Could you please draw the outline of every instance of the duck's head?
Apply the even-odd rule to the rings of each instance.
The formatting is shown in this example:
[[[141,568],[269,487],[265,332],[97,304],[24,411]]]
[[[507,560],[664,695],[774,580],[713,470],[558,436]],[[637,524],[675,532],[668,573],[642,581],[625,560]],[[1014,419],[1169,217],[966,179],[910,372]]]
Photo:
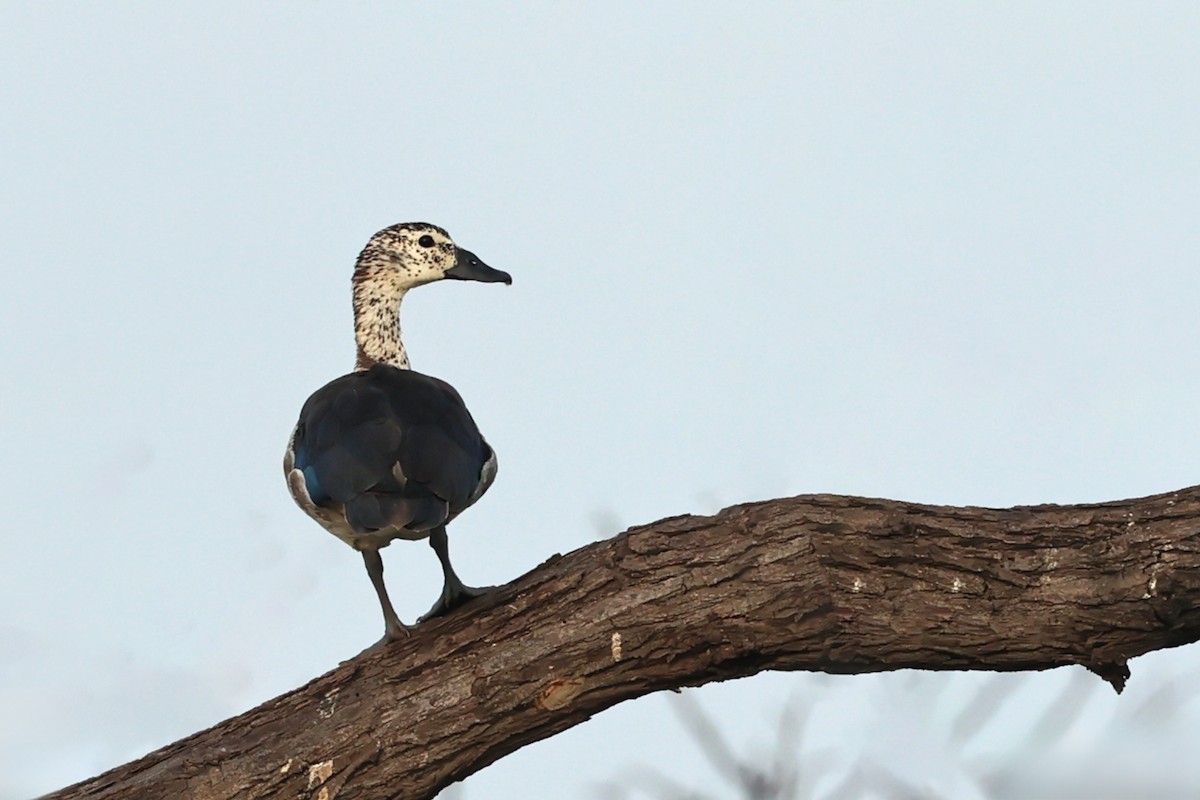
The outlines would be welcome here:
[[[511,284],[512,280],[508,273],[490,267],[471,252],[457,246],[444,229],[428,223],[401,223],[383,229],[371,237],[358,258],[354,275],[354,286],[365,288],[369,285],[374,296],[381,292],[401,295],[410,288],[448,278],[452,279]]]

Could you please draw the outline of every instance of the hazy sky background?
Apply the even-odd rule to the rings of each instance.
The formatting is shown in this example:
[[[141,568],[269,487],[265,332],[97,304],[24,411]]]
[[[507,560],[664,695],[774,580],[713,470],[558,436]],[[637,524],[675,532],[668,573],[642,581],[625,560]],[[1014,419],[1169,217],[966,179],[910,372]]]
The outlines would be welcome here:
[[[819,491],[991,506],[1120,499],[1199,483],[1200,11],[1195,3],[751,3],[128,3],[0,2],[0,358],[5,516],[0,535],[0,798],[23,798],[90,776],[302,684],[378,638],[382,620],[360,558],[293,507],[279,463],[302,400],[353,364],[348,281],[354,257],[374,230],[402,220],[430,220],[514,279],[514,286],[436,285],[407,299],[403,327],[414,366],[456,384],[500,457],[500,475],[487,497],[450,528],[456,566],[468,583],[504,583],[557,553],[662,516]],[[1044,704],[1076,679],[1066,670],[1034,676],[935,675],[944,708],[931,706],[906,678],[765,675],[695,693],[740,746],[769,749],[779,708],[789,696],[830,698],[809,724],[806,742],[848,765],[865,753],[952,797],[983,796],[945,738],[956,698],[1005,680],[1020,688],[983,750],[1011,754]],[[465,798],[579,797],[641,763],[701,788],[711,777],[661,695],[626,704],[496,764],[464,783]],[[1197,785],[1198,702],[1160,706],[1152,724],[1120,724],[1121,747],[1100,742],[1129,709],[1145,708],[1172,676],[1196,675],[1196,647],[1136,659],[1125,696],[1084,680],[1087,714],[1056,756],[1076,778],[1174,774]],[[426,545],[399,543],[384,552],[392,596],[405,620],[425,611],[441,585],[435,558]]]

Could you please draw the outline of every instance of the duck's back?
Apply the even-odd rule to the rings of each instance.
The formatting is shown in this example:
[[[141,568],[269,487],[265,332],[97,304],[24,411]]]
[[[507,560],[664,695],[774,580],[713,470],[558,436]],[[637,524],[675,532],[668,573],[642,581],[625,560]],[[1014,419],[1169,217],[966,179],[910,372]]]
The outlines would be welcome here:
[[[444,381],[409,370],[378,364],[369,369],[339,377],[314,393],[303,406],[293,440],[294,466],[303,473],[305,486],[313,503],[324,508],[342,506],[347,523],[357,534],[399,528],[414,532],[427,531],[443,524],[479,498],[494,476],[494,456],[457,391]]]

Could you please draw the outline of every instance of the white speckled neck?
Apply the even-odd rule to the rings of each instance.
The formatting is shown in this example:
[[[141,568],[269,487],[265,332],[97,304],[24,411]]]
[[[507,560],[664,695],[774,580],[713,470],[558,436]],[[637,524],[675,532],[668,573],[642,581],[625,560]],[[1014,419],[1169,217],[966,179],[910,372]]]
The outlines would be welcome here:
[[[365,370],[378,363],[386,364],[404,369],[410,369],[410,362],[401,339],[400,318],[400,307],[405,291],[386,280],[373,280],[368,276],[365,280],[355,280],[353,287],[353,299],[355,334],[357,346],[356,370]]]

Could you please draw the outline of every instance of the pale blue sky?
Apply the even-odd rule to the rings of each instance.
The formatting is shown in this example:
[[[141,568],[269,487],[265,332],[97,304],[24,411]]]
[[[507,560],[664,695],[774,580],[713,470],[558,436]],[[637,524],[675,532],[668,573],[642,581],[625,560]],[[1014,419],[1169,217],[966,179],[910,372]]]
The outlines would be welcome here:
[[[450,529],[457,567],[468,583],[504,583],[548,557],[640,522],[781,495],[826,491],[981,506],[1116,499],[1198,483],[1200,187],[1200,10],[1192,3],[819,4],[607,3],[104,4],[0,3],[0,264],[0,374],[4,375],[0,480],[10,501],[0,535],[0,798],[29,796],[90,775],[298,686],[378,638],[380,619],[360,558],[293,507],[279,468],[285,441],[303,399],[352,364],[348,279],[355,255],[374,230],[397,221],[431,220],[514,279],[514,286],[437,285],[407,299],[403,326],[414,366],[455,383],[501,458],[497,484]],[[498,763],[465,784],[467,798],[576,796],[635,762],[661,764],[683,780],[704,771],[660,697],[613,708],[588,724]],[[699,692],[737,741],[754,741],[789,692],[819,691],[843,698],[810,735],[850,760],[862,747],[899,761],[937,726],[920,704],[878,703],[880,679],[772,675]],[[429,608],[441,580],[431,551],[401,542],[384,553],[392,596],[405,620]],[[1126,704],[1199,661],[1185,649],[1135,661]],[[963,768],[936,756],[930,786],[973,797]],[[1170,719],[1177,747],[1200,734],[1195,703]],[[893,747],[869,745],[848,720],[907,733]],[[1068,680],[1061,672],[1030,679],[1030,709]],[[1139,763],[1152,771],[1175,754],[1167,738]],[[1118,713],[1117,699],[1094,693],[1095,716]],[[1083,746],[1080,771],[1111,762]],[[1020,714],[996,736],[1020,739]],[[982,678],[944,676],[956,687]]]

